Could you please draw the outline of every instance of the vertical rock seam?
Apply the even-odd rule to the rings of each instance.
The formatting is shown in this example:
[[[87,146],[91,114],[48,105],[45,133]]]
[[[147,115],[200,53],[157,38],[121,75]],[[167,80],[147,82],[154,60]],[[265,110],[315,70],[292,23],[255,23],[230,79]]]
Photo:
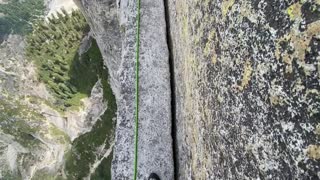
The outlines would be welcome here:
[[[151,172],[158,174],[161,179],[174,179],[173,155],[172,142],[172,124],[170,78],[169,65],[169,56],[166,35],[165,9],[163,1],[145,0],[141,1],[140,68],[140,87],[139,94],[140,98],[139,117],[138,162],[138,179],[146,179]],[[136,32],[135,25],[136,5],[135,1],[127,0],[115,1],[117,0],[101,0],[97,1],[87,0],[79,0],[78,2],[82,4],[82,9],[87,17],[94,35],[98,43],[103,55],[104,61],[110,71],[110,79],[117,102],[117,120],[114,151],[114,155],[112,165],[112,179],[132,179],[133,175],[134,145],[134,99],[135,49],[135,36]]]
[[[176,154],[177,149],[176,146],[177,146],[176,139],[176,133],[177,129],[176,122],[176,100],[175,95],[176,97],[175,89],[174,60],[172,49],[172,39],[170,29],[170,18],[169,13],[168,0],[164,0],[165,13],[166,27],[167,44],[168,48],[169,56],[169,65],[170,77],[171,97],[171,106],[172,126],[172,133],[171,131],[172,137],[173,158],[174,174],[174,179],[178,179],[178,172],[179,172],[177,168],[179,167],[178,162],[178,160]]]

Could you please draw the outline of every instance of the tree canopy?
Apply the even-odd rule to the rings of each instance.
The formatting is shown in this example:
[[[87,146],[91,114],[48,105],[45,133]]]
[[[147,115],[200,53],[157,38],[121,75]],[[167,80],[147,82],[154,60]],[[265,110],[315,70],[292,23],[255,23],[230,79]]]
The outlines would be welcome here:
[[[36,63],[38,71],[39,79],[46,84],[53,94],[57,99],[56,105],[57,103],[62,109],[73,105],[79,103],[79,101],[75,102],[74,98],[79,99],[83,95],[88,94],[88,91],[83,91],[80,85],[75,82],[74,73],[79,72],[73,69],[80,69],[78,66],[80,59],[77,52],[83,36],[88,30],[88,26],[83,16],[79,11],[75,11],[70,15],[63,11],[61,11],[49,18],[48,21],[39,20],[34,23],[33,28],[33,33],[27,36],[27,44],[26,53],[28,58]]]
[[[0,36],[2,36],[11,33],[24,35],[32,31],[32,22],[40,17],[44,15],[45,6],[43,0],[28,0],[24,1],[18,0],[10,0],[9,2],[4,4],[0,4]]]

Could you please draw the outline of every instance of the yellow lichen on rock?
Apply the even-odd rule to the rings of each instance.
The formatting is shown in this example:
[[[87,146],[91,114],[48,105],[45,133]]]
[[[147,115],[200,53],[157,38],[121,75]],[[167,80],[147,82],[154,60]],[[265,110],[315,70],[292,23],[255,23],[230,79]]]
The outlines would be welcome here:
[[[215,30],[214,30],[210,31],[210,32],[208,36],[208,40],[210,41],[213,41],[215,36],[215,32],[216,34]]]
[[[272,106],[273,105],[284,105],[284,100],[280,97],[276,95],[270,95],[269,99]]]
[[[309,145],[307,149],[307,154],[309,158],[319,160],[320,158],[320,146],[318,145]]]
[[[306,31],[302,32],[300,35],[293,32],[290,33],[291,39],[292,44],[293,42],[293,46],[295,49],[294,56],[298,58],[299,60],[303,61],[305,57],[305,53],[309,45],[312,38],[320,33],[320,21],[316,21],[316,22],[309,24]]]
[[[240,14],[239,19],[243,20],[244,17],[248,18],[251,22],[256,23],[258,23],[258,21],[255,10],[253,9],[251,4],[250,1],[241,1],[240,7],[239,12],[240,10]]]
[[[217,55],[215,49],[214,39],[215,35],[215,31],[213,30],[209,32],[208,36],[208,40],[206,44],[203,52],[206,57],[210,56],[208,55],[212,55],[212,56],[211,60],[214,65],[217,61]]]
[[[186,3],[187,2],[177,1],[177,15],[178,13],[181,18],[180,21],[182,23],[181,26],[181,34],[185,40],[187,38],[189,33],[188,30],[189,26],[188,28],[188,16],[185,14],[188,14],[188,7]]]
[[[298,18],[301,18],[301,10],[302,4],[299,2],[293,4],[287,8],[287,13],[292,21]]]
[[[212,50],[212,52],[213,52],[211,61],[212,61],[213,64],[216,64],[217,62],[217,55],[214,47]]]
[[[188,37],[188,33],[189,35],[188,30],[188,20],[185,16],[182,21],[183,25],[182,33],[183,37]]]
[[[204,51],[204,55],[207,56],[210,54],[210,45],[211,45],[210,41],[208,41],[205,46]]]
[[[250,81],[253,69],[252,70],[252,65],[250,61],[248,60],[247,60],[244,66],[244,71],[242,77],[241,84],[239,88],[239,90],[242,90],[247,87]]]
[[[221,9],[223,18],[225,18],[227,13],[228,12],[230,7],[232,7],[235,1],[236,0],[223,0],[221,5]]]
[[[292,29],[291,29],[290,33],[278,39],[276,45],[275,56],[278,60],[282,59],[283,62],[288,65],[286,71],[288,73],[292,73],[292,62],[294,58],[296,58],[300,61],[304,61],[306,52],[312,38],[315,36],[320,34],[320,21],[316,21],[308,25],[306,31],[302,32],[298,31],[297,27]],[[282,49],[280,44],[284,42],[288,43],[290,47],[294,50],[291,54],[286,49],[284,50],[280,50]]]

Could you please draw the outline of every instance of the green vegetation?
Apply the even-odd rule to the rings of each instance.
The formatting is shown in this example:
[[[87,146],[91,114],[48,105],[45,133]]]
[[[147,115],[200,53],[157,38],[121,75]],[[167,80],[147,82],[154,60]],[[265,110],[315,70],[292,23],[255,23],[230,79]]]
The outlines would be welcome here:
[[[35,96],[24,96],[30,103],[37,105],[44,103],[53,107],[61,113],[71,109],[77,109],[81,104],[81,99],[89,96],[94,85],[99,79],[103,87],[104,100],[108,108],[88,133],[82,135],[73,141],[71,149],[65,156],[65,171],[68,179],[81,179],[89,175],[90,166],[98,159],[103,158],[103,153],[97,155],[97,149],[105,145],[105,150],[111,147],[110,141],[113,139],[115,124],[113,120],[116,116],[116,101],[108,81],[108,72],[106,68],[103,64],[103,59],[96,42],[92,40],[91,46],[88,51],[81,55],[77,54],[84,35],[90,30],[85,19],[79,11],[75,11],[69,14],[62,10],[62,12],[48,19],[48,21],[40,20],[34,20],[41,14],[27,16],[34,22],[32,26],[27,25],[22,27],[26,31],[20,32],[14,30],[19,25],[12,25],[10,32],[14,31],[20,34],[26,34],[31,31],[26,37],[26,57],[35,64],[37,68],[38,80],[46,84],[47,88],[54,97],[54,103],[49,100],[45,100]],[[53,139],[62,144],[66,144],[70,143],[69,137],[62,131],[46,121],[44,117],[33,111],[26,105],[22,105],[8,99],[0,102],[0,128],[4,133],[12,135],[17,138],[17,142],[29,149],[34,149],[42,143],[33,135],[49,135],[55,138]],[[93,175],[91,179],[111,179],[111,167],[112,154],[109,158],[104,159]],[[34,179],[63,179],[61,174],[52,175],[44,170],[36,172]],[[31,163],[37,160],[31,158],[36,158],[31,154],[24,161],[23,166],[30,166],[26,163]],[[31,0],[23,2],[34,2],[33,5],[37,5],[37,0]],[[4,6],[0,5],[0,13],[1,11]],[[32,7],[27,6],[28,11]],[[18,2],[14,0],[9,3]],[[0,22],[2,27],[2,22],[0,17]],[[9,23],[12,20],[7,19]],[[10,13],[3,13],[7,15]]]
[[[0,17],[0,36],[11,33],[24,35],[32,31],[32,27],[31,23],[38,18],[42,16],[43,16],[45,8],[44,1],[42,0],[28,0],[24,1],[18,0],[10,0],[9,2],[4,4],[0,4]]]
[[[42,169],[37,171],[36,171],[32,179],[33,180],[65,180],[61,175],[61,173],[60,172],[56,174],[46,172],[48,171],[44,169]]]
[[[92,131],[82,135],[73,141],[71,150],[66,155],[66,162],[65,166],[68,179],[80,179],[88,176],[90,165],[94,163],[96,159],[102,158],[103,154],[96,154],[97,148],[107,143],[105,147],[106,149],[110,147],[109,141],[113,138],[113,130],[115,125],[113,119],[116,115],[116,102],[108,80],[108,72],[103,63],[103,59],[99,49],[95,41],[93,39],[90,49],[79,57],[78,51],[82,37],[88,30],[88,26],[84,18],[78,10],[69,15],[64,10],[62,14],[58,13],[56,17],[51,17],[48,22],[37,22],[34,26],[34,30],[32,34],[27,37],[27,49],[26,53],[29,59],[34,61],[38,70],[39,80],[45,83],[56,99],[54,106],[61,111],[65,111],[71,108],[78,108],[81,104],[81,99],[89,96],[94,85],[100,79],[103,89],[104,98],[108,108],[92,128]],[[99,179],[98,177],[110,178],[111,156],[103,161],[93,176]],[[52,134],[63,137],[63,134],[55,129],[50,129]]]
[[[33,33],[27,37],[27,44],[26,53],[29,59],[34,61],[38,68],[39,79],[47,85],[49,89],[56,98],[55,104],[58,109],[64,110],[69,107],[76,107],[80,105],[81,99],[88,96],[93,86],[97,80],[97,75],[93,72],[87,72],[90,70],[95,71],[87,67],[91,65],[91,61],[95,61],[94,56],[91,60],[86,57],[79,58],[77,51],[78,51],[82,37],[88,30],[88,26],[83,16],[79,11],[75,11],[69,16],[66,11],[62,10],[63,14],[58,12],[57,17],[53,15],[48,22],[39,21],[35,24]]]
[[[54,137],[62,144],[66,144],[71,142],[70,138],[66,133],[59,129],[53,124],[50,124],[49,129],[49,134]]]
[[[9,98],[7,99],[0,99],[0,129],[5,133],[14,136],[16,141],[25,147],[30,148],[35,147],[33,146],[39,145],[40,141],[32,136],[38,131],[40,127],[40,123],[43,117],[29,109],[26,105],[23,105],[13,99]],[[27,118],[30,122],[25,121]],[[32,124],[32,126],[29,125]]]
[[[107,180],[111,179],[111,175],[110,166],[112,161],[113,155],[111,154],[107,157],[109,158],[105,158],[98,167],[95,172],[91,175],[91,179],[94,180]]]
[[[105,143],[107,143],[105,149],[110,147],[109,141],[112,139],[114,132],[113,130],[115,126],[114,122],[112,119],[116,117],[116,102],[112,90],[108,81],[108,72],[105,67],[104,69],[103,60],[96,42],[93,42],[91,47],[88,52],[83,55],[82,59],[91,59],[92,65],[86,70],[88,78],[91,77],[90,72],[99,76],[103,87],[104,100],[108,103],[106,112],[101,116],[101,119],[96,122],[91,131],[81,136],[74,140],[72,144],[72,148],[67,157],[66,168],[68,179],[80,179],[84,177],[88,176],[90,164],[93,164],[96,158],[101,159],[104,154],[96,155],[96,149]],[[104,179],[111,179],[110,176],[111,156],[110,158],[103,160],[94,177],[99,177],[99,175],[103,175]]]
[[[22,180],[21,175],[19,174],[14,174],[9,170],[4,172],[2,170],[2,179],[7,180]]]

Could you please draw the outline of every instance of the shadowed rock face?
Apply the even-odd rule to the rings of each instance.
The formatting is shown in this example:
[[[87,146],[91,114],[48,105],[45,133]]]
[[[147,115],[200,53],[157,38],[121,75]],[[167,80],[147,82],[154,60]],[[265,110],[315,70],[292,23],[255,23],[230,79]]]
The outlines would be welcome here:
[[[168,50],[166,40],[166,29],[164,11],[164,5],[162,1],[144,0],[141,4],[141,43],[140,58],[140,105],[138,158],[138,179],[146,178],[150,173],[155,172],[163,179],[173,179],[173,168],[171,128],[171,100],[168,55]],[[135,88],[134,84],[135,78],[135,40],[136,28],[135,30],[136,5],[136,1],[126,0],[119,1],[111,0],[102,0],[98,1],[86,0],[78,1],[86,15],[90,23],[94,36],[98,43],[111,76],[111,84],[117,100],[117,106],[118,110],[114,154],[112,169],[112,179],[133,179],[134,142],[134,98]]]
[[[319,134],[320,88],[319,84],[320,70],[320,8],[319,1],[305,1],[301,3],[297,1],[271,0],[267,1],[203,0],[168,0],[169,6],[170,30],[174,63],[176,94],[176,110],[178,175],[179,179],[249,179],[253,178],[270,179],[307,179],[320,177]]]

